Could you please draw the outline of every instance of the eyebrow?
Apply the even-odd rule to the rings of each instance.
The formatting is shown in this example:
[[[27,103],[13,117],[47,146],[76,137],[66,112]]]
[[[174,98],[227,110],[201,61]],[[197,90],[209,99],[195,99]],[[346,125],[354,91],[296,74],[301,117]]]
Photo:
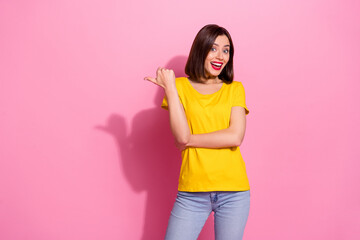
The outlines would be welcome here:
[[[220,46],[218,44],[214,43],[212,44],[218,46]],[[230,45],[226,45],[223,47],[230,47]]]

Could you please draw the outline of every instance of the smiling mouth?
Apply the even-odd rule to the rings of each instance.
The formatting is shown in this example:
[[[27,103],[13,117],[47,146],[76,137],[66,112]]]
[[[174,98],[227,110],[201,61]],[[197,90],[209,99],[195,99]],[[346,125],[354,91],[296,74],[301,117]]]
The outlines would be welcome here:
[[[220,70],[223,64],[224,63],[216,62],[210,62],[213,68],[213,69],[218,70]]]

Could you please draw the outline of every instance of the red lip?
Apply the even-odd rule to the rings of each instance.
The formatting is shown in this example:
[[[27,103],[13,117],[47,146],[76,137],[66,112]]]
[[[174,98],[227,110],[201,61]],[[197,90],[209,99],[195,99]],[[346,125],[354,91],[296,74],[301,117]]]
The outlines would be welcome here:
[[[212,61],[214,62],[210,62],[213,69],[217,70],[218,72],[220,70],[223,64],[224,63],[220,62]],[[216,66],[211,63],[222,64],[220,66]]]

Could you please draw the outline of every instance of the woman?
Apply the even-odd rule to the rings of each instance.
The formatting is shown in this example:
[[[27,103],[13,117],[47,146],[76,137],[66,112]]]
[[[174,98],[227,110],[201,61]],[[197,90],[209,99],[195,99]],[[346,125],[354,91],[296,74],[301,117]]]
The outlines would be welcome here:
[[[245,167],[239,148],[244,138],[246,123],[246,116],[249,112],[245,103],[245,94],[243,86],[240,82],[233,82],[233,62],[234,48],[231,37],[227,30],[213,24],[202,27],[194,41],[184,70],[188,77],[175,78],[174,71],[159,67],[155,78],[145,76],[145,79],[165,89],[165,96],[163,100],[162,107],[169,110],[170,124],[177,146],[182,152],[182,160],[177,197],[169,220],[165,240],[186,240],[197,239],[206,220],[212,211],[214,211],[215,237],[218,240],[242,239],[249,212],[250,202],[250,189]]]

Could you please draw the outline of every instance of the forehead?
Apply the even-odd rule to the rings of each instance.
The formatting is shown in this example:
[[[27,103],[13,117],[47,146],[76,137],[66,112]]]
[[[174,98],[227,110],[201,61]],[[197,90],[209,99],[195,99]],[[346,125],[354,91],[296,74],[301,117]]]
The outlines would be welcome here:
[[[230,44],[229,40],[226,35],[220,35],[218,36],[217,36],[216,40],[215,38],[214,44],[221,46],[227,45],[231,45]]]

